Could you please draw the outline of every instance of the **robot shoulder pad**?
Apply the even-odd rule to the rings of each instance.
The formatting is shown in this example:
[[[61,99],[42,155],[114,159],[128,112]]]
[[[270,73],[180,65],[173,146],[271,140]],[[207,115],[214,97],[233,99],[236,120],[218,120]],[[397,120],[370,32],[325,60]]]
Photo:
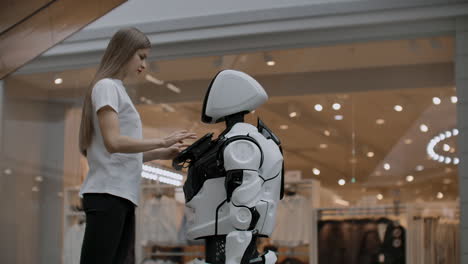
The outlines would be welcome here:
[[[222,154],[223,156],[225,170],[230,171],[228,170],[240,169],[257,170],[261,167],[263,160],[263,154],[257,142],[253,138],[246,136],[238,136],[231,138],[227,141]]]

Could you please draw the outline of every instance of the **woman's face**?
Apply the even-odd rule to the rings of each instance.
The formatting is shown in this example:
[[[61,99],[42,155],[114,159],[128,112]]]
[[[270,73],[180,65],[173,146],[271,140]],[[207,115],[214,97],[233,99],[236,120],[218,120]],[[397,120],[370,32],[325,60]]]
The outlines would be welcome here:
[[[127,65],[126,74],[127,72],[126,77],[130,77],[132,78],[137,76],[141,74],[147,67],[147,62],[146,60],[149,54],[150,50],[151,49],[140,49],[135,52],[135,53],[130,59]]]

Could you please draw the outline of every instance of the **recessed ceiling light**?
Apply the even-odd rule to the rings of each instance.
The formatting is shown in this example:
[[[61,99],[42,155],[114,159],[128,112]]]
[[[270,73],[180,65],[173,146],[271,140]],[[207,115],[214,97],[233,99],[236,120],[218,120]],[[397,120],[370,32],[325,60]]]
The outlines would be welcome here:
[[[404,141],[405,145],[406,143],[407,145],[412,143],[412,139],[405,139]]]
[[[368,152],[367,155],[367,157],[371,158],[374,157],[375,153],[374,155],[374,152]]]
[[[321,144],[318,146],[322,149],[325,149],[329,146],[326,144]]]
[[[425,133],[428,132],[429,129],[427,125],[423,124],[421,124],[420,127],[420,131]]]
[[[288,129],[288,125],[280,125],[280,129],[284,130]]]
[[[340,179],[338,182],[338,184],[342,186],[346,184],[346,181],[344,179]]]
[[[313,168],[313,174],[318,176],[319,174],[320,176],[320,170],[316,168]]]
[[[386,122],[385,121],[384,119],[377,119],[376,122],[376,124],[381,125],[382,125]]]
[[[451,96],[451,102],[455,104],[455,102],[456,104],[458,100],[457,96]]]
[[[297,112],[291,112],[291,113],[288,115],[292,118],[297,116]]]
[[[448,144],[444,144],[443,146],[443,150],[447,152],[450,151],[451,148],[450,147]]]
[[[441,99],[438,97],[434,97],[432,98],[433,104],[438,105],[441,103]]]
[[[59,84],[63,83],[63,79],[61,78],[56,78],[54,81],[54,83],[58,85]]]
[[[452,130],[452,132],[453,136],[457,136],[459,134],[459,130],[455,128],[455,129]]]
[[[331,134],[332,133],[328,130],[324,130],[324,135],[326,136],[330,136]]]
[[[320,104],[316,104],[314,107],[315,110],[319,112],[323,110],[323,106]]]
[[[270,60],[265,63],[269,66],[273,66],[277,63],[273,60]]]
[[[334,103],[332,106],[333,109],[336,110],[340,110],[341,109],[341,105],[338,103]]]
[[[453,161],[454,166],[455,165],[459,164],[460,161],[459,158],[454,158]]]
[[[424,166],[422,165],[417,165],[416,167],[416,171],[420,171],[424,170]]]
[[[395,111],[399,112],[403,111],[403,107],[400,105],[395,105],[394,108]]]
[[[381,194],[377,194],[376,197],[378,200],[382,200],[383,199],[383,195]]]
[[[450,157],[446,157],[445,159],[445,163],[448,164],[449,164],[453,161],[452,160]]]
[[[343,120],[343,115],[335,115],[334,118],[336,120]]]
[[[389,163],[385,163],[383,166],[385,170],[388,170],[386,171],[390,170],[391,167]]]
[[[411,182],[414,180],[414,176],[410,175],[409,175],[407,176],[406,177],[406,181]]]
[[[438,200],[439,199],[441,199],[445,196],[444,195],[442,192],[438,192],[436,196]]]

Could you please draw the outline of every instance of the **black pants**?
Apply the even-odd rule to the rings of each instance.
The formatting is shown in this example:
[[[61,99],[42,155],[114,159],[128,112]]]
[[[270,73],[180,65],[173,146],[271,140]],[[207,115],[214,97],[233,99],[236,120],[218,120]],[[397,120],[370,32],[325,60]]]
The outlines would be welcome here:
[[[86,226],[81,254],[81,264],[135,264],[135,205],[127,199],[122,198],[108,194],[103,194],[91,193],[89,194],[84,194],[83,203],[83,207],[86,214]]]

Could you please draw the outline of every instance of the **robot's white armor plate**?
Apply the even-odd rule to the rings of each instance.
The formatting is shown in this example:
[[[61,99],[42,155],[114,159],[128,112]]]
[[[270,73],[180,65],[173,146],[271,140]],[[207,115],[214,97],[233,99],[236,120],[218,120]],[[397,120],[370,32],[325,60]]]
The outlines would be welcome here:
[[[188,178],[194,177],[199,179],[192,179],[186,183],[183,190],[196,189],[187,193],[193,193],[193,197],[187,197],[186,206],[190,208],[187,237],[191,240],[216,235],[226,235],[230,232],[240,228],[232,221],[233,210],[240,210],[233,205],[241,204],[248,207],[253,207],[257,210],[259,217],[254,229],[258,230],[258,234],[262,236],[270,236],[274,229],[276,212],[276,207],[281,195],[283,160],[282,154],[279,147],[275,141],[259,132],[259,128],[246,123],[237,123],[224,136],[222,140],[215,141],[210,149],[196,161],[192,161]],[[228,201],[225,183],[226,179],[226,171],[243,170],[244,184],[232,193],[232,199]],[[221,164],[224,169],[213,169]],[[251,141],[242,138],[247,136]],[[218,173],[218,175],[210,175],[210,173]],[[223,164],[218,163],[221,158]]]

